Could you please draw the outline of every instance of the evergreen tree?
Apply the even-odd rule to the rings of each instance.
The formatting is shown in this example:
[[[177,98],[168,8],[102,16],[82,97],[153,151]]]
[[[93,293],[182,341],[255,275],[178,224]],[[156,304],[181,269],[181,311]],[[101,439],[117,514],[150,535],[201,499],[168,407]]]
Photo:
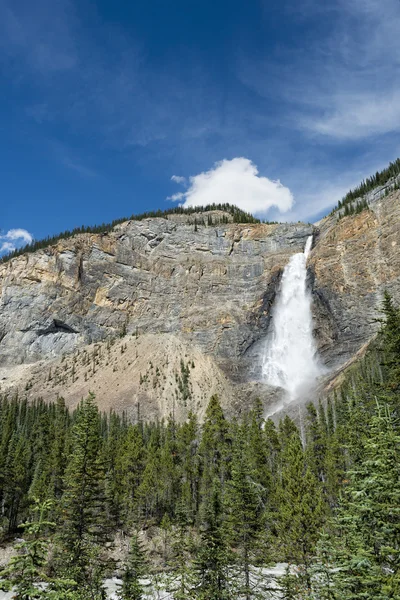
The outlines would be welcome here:
[[[138,522],[137,500],[138,496],[138,491],[142,478],[145,465],[145,450],[144,446],[143,433],[140,425],[133,425],[129,424],[120,442],[119,450],[115,459],[115,463],[112,486],[109,486],[109,494],[113,493],[113,502],[117,502],[120,507],[122,522],[128,527]]]
[[[46,565],[49,548],[48,531],[56,525],[46,520],[46,515],[51,507],[51,501],[46,501],[40,504],[37,500],[33,512],[36,517],[33,521],[27,522],[21,525],[25,532],[27,539],[15,544],[16,555],[12,557],[7,568],[0,572],[3,587],[7,589],[13,588],[13,599],[18,600],[31,600],[51,597],[45,589],[39,585],[45,582],[50,585],[49,592],[54,588],[62,586],[72,592],[75,585],[74,580],[58,579],[49,579],[46,572]]]
[[[205,508],[205,521],[201,534],[200,546],[195,562],[195,581],[194,590],[196,600],[227,600],[232,598],[233,586],[230,568],[233,558],[229,550],[226,534],[223,527],[221,493],[221,485],[217,477],[213,484],[210,499]]]
[[[8,532],[11,533],[16,530],[20,513],[27,506],[27,495],[29,487],[29,466],[31,455],[31,451],[29,443],[26,437],[22,431],[15,430],[11,437],[7,451],[6,461],[4,467],[3,483],[4,487],[4,499],[5,513],[8,520]]]
[[[124,570],[122,577],[122,583],[118,592],[118,598],[121,600],[143,600],[144,596],[144,590],[141,581],[147,573],[147,562],[145,557],[145,553],[140,542],[137,534],[134,534],[131,539],[130,548],[127,561]]]
[[[195,413],[190,412],[187,421],[181,425],[177,432],[177,452],[180,458],[179,466],[181,487],[180,498],[178,502],[180,510],[185,512],[185,521],[188,523],[193,523],[199,508],[200,490],[200,464],[198,450],[200,431]]]
[[[201,490],[203,506],[208,506],[212,503],[211,498],[213,491],[215,479],[219,480],[221,487],[229,477],[230,450],[231,444],[229,432],[229,427],[220,404],[218,397],[214,394],[211,398],[207,407],[204,424],[203,425],[201,442],[199,448],[201,471]]]
[[[69,572],[73,573],[80,585],[96,589],[98,597],[102,597],[99,557],[99,550],[97,545],[107,537],[107,530],[104,493],[104,471],[101,462],[101,452],[100,421],[98,411],[92,394],[82,402],[76,414],[76,420],[72,430],[71,452],[65,476],[65,489],[61,506],[60,525],[62,529],[61,536],[61,544],[67,553],[62,555],[62,564]]]
[[[282,457],[282,465],[281,480],[278,486],[279,510],[277,517],[279,541],[283,548],[285,557],[289,562],[297,565],[308,589],[311,587],[310,574],[310,562],[324,518],[324,509],[321,491],[317,479],[306,462],[300,438],[297,431],[293,430],[286,439]]]
[[[350,482],[335,521],[338,532],[338,573],[336,579],[344,600],[371,597],[383,600],[399,597],[400,593],[400,433],[387,408],[379,407],[377,413],[371,420],[370,437],[365,440],[364,445],[365,452],[362,462],[349,472]]]
[[[381,334],[383,343],[384,357],[384,363],[388,370],[387,379],[387,386],[391,392],[397,393],[400,389],[400,309],[394,306],[393,300],[389,293],[385,290],[383,303],[384,323]]]
[[[192,562],[192,556],[196,554],[198,550],[195,544],[190,531],[187,510],[188,509],[183,498],[178,504],[177,509],[176,526],[174,529],[172,544],[173,557],[169,562],[168,586],[173,595],[174,600],[192,600],[195,596],[195,591],[196,577]]]
[[[246,600],[250,600],[256,597],[255,585],[251,578],[251,567],[257,554],[260,531],[261,518],[263,505],[262,500],[263,490],[256,480],[256,472],[252,468],[248,453],[249,449],[245,442],[243,427],[238,427],[235,433],[234,440],[231,470],[231,479],[228,484],[228,489],[225,501],[225,509],[227,513],[227,524],[229,528],[229,536],[231,541],[238,549],[236,562],[239,572],[239,586],[238,593]]]

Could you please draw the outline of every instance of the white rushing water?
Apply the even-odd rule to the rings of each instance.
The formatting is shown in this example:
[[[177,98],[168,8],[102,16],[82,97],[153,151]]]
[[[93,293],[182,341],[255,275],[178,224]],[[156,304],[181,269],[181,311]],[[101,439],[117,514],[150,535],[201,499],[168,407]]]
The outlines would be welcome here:
[[[311,296],[307,290],[306,281],[307,272],[306,263],[312,244],[312,235],[307,240],[304,252],[293,255],[284,270],[277,302],[273,312],[272,329],[267,341],[263,361],[263,377],[267,384],[280,387],[286,390],[290,400],[297,398],[308,390],[321,372],[316,355],[316,348],[313,336],[313,329],[311,307]]]

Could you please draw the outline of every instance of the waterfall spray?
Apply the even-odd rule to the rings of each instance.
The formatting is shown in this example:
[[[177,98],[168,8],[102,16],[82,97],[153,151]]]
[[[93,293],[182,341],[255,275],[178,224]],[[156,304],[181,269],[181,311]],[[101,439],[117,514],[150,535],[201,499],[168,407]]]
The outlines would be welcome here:
[[[307,240],[304,252],[293,255],[284,270],[281,283],[281,288],[276,306],[273,313],[272,330],[267,340],[263,364],[263,377],[268,384],[281,387],[287,392],[290,400],[296,399],[312,385],[321,373],[321,369],[316,356],[316,348],[313,336],[313,331],[311,307],[311,296],[307,290],[306,283],[307,270],[306,263],[312,244],[312,235]]]

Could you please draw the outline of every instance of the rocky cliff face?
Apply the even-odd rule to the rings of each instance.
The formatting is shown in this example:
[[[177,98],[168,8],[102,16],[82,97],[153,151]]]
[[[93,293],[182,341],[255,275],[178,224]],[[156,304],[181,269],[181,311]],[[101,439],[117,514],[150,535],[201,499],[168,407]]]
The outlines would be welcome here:
[[[206,216],[186,215],[126,222],[104,235],[78,235],[47,249],[24,255],[0,266],[0,392],[17,386],[29,395],[43,395],[49,399],[60,393],[73,404],[90,389],[95,391],[103,408],[113,406],[131,410],[139,403],[146,417],[166,416],[173,409],[183,418],[189,408],[201,412],[214,390],[226,396],[225,403],[238,412],[251,396],[261,395],[267,404],[275,394],[260,383],[261,353],[282,271],[292,254],[303,250],[307,237],[316,230],[315,243],[309,260],[309,281],[313,291],[316,334],[322,357],[329,366],[341,365],[370,338],[376,326],[373,322],[384,286],[400,299],[400,261],[398,252],[400,219],[399,196],[395,195],[373,202],[369,211],[336,221],[336,217],[326,217],[316,228],[303,224],[200,224]],[[184,376],[181,360],[186,368],[191,360],[197,366],[189,371],[191,391],[183,402],[182,389]],[[113,349],[107,361],[105,347],[110,339],[118,339],[118,356]],[[214,223],[231,217],[214,212],[209,217]],[[76,357],[81,353],[66,369],[63,355]],[[117,370],[124,353],[125,369]],[[160,360],[164,350],[170,361]],[[149,371],[150,361],[159,373]]]
[[[331,367],[339,366],[352,357],[373,335],[380,325],[374,320],[378,318],[384,289],[388,290],[396,300],[400,302],[400,191],[395,191],[390,196],[373,199],[369,206],[369,210],[337,220],[337,215],[327,217],[318,224],[315,246],[309,261],[309,277],[314,296],[314,313],[316,325],[316,335],[321,353],[325,363]]]

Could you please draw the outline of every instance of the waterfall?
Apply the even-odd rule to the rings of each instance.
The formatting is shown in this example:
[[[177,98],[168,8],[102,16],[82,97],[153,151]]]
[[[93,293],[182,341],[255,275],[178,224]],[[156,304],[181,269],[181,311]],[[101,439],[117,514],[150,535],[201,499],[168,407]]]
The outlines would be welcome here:
[[[272,328],[267,340],[263,361],[263,377],[267,384],[283,388],[287,393],[290,400],[297,398],[304,392],[312,386],[321,371],[316,355],[316,348],[313,336],[313,329],[311,307],[311,296],[307,290],[306,283],[307,270],[306,263],[312,244],[312,235],[307,240],[304,252],[293,255],[283,272],[280,291],[276,305],[273,312]]]

